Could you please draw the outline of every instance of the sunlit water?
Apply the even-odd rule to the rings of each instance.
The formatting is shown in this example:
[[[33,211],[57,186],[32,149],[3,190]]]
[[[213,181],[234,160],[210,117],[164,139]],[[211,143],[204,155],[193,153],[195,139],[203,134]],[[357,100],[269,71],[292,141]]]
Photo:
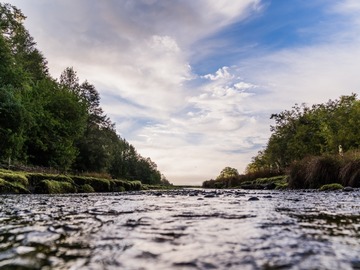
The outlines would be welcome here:
[[[184,190],[186,191],[152,192],[82,195],[12,195],[0,196],[0,269],[360,269],[360,191],[348,192],[308,192],[244,191],[226,190],[220,191]]]

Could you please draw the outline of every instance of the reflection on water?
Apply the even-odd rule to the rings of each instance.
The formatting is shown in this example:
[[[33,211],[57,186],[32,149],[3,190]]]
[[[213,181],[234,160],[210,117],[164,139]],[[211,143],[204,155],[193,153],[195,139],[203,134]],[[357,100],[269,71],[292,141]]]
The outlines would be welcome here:
[[[0,269],[360,269],[360,191],[348,193],[342,192],[325,193],[315,192],[293,192],[251,191],[247,192],[231,190],[216,191],[187,190],[183,191],[122,193],[122,194],[66,195],[62,196],[40,195],[14,195],[0,196]]]

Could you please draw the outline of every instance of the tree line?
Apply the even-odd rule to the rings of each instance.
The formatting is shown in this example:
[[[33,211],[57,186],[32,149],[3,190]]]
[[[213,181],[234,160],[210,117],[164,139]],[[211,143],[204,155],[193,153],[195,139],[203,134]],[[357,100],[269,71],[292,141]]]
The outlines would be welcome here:
[[[276,123],[270,127],[272,133],[265,148],[258,153],[247,166],[245,174],[238,174],[236,169],[228,167],[224,168],[216,179],[203,182],[203,188],[229,188],[233,187],[250,188],[283,188],[287,186],[291,188],[318,188],[322,186],[336,183],[345,186],[360,187],[360,101],[355,93],[353,93],[325,103],[308,106],[304,104],[293,106],[291,110],[286,110],[270,116]]]
[[[52,78],[49,73],[47,60],[36,47],[36,43],[23,24],[25,17],[21,10],[12,5],[0,3],[0,150],[0,160],[9,164],[15,163],[35,166],[52,167],[64,172],[88,172],[109,173],[113,178],[136,179],[148,184],[168,183],[157,168],[156,164],[149,158],[142,157],[131,144],[117,134],[115,130],[115,125],[104,112],[100,105],[100,95],[94,85],[87,81],[80,82],[76,72],[72,67],[66,68],[61,75],[59,80]]]
[[[264,150],[258,152],[247,167],[247,172],[254,172],[264,170],[283,170],[287,168],[295,162],[310,156],[342,155],[346,152],[353,152],[358,150],[360,146],[360,101],[355,93],[342,96],[338,99],[329,101],[325,103],[312,105],[311,108],[305,104],[293,106],[291,110],[286,110],[276,114],[271,114],[271,119],[274,119],[275,124],[270,127],[272,133]]]

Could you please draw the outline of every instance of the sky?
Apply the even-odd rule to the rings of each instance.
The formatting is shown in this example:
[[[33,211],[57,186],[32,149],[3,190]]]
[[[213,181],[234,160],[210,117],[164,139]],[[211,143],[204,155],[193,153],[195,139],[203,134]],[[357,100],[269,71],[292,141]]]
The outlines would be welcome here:
[[[288,109],[297,103],[316,104],[360,91],[360,0],[222,0],[105,0],[7,0],[12,4],[20,8],[27,17],[25,25],[48,61],[51,75],[57,79],[66,67],[74,67],[82,81],[87,80],[95,85],[101,96],[101,106],[116,125],[117,132],[134,146],[142,156],[149,157],[158,165],[158,169],[174,184],[197,185],[208,179],[216,178],[222,169],[228,166],[236,168],[240,173],[244,173],[246,166],[257,153],[265,147],[270,134],[270,115]]]

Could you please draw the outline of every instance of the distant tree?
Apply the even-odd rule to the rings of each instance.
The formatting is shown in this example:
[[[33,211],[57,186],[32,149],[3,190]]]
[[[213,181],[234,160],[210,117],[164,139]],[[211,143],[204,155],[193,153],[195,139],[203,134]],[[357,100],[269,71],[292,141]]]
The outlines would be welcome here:
[[[219,179],[224,179],[234,177],[238,177],[239,175],[238,171],[237,170],[237,169],[229,167],[225,167],[220,173],[221,174],[217,177],[217,181]]]

